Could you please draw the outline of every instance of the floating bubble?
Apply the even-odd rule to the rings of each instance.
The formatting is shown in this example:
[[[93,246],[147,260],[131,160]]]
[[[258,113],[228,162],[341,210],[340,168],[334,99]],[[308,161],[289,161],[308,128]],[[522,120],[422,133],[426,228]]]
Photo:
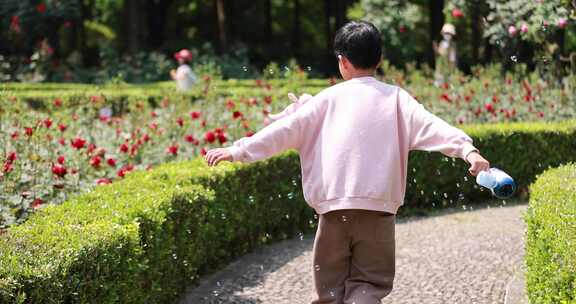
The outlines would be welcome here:
[[[444,198],[448,198],[448,197],[447,193],[443,193]]]
[[[283,69],[287,72],[291,71],[290,70],[287,66],[284,66]]]
[[[271,69],[269,69],[269,73],[272,74],[274,74],[274,71]]]
[[[298,238],[302,241],[304,238],[304,236],[302,232],[299,232],[298,234]]]
[[[311,71],[311,67],[309,66],[307,66],[306,69],[307,71]]]
[[[248,71],[248,68],[245,66],[243,66],[242,69],[245,73],[246,72]]]
[[[509,58],[514,62],[517,62],[518,58],[517,60],[517,56],[514,55]]]
[[[335,293],[331,290],[330,292],[330,296],[333,297],[335,297]]]
[[[315,271],[319,271],[320,270],[320,266],[319,265],[315,265],[314,267]]]
[[[345,222],[347,221],[347,217],[346,216],[342,216],[342,221]]]

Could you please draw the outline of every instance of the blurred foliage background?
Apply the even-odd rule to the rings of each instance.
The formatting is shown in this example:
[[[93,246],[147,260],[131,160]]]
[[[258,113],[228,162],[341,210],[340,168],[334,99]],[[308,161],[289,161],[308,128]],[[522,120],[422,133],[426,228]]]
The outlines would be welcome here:
[[[100,82],[111,81],[146,82],[168,79],[168,71],[174,64],[171,54],[182,48],[192,49],[195,56],[193,62],[217,69],[225,78],[251,78],[259,76],[263,68],[272,61],[284,66],[293,59],[315,78],[337,75],[337,68],[331,50],[334,32],[349,20],[367,20],[376,24],[382,32],[386,59],[397,67],[403,68],[407,63],[435,67],[433,43],[441,41],[440,30],[446,21],[456,25],[459,68],[468,74],[475,65],[499,62],[507,71],[516,63],[525,63],[529,69],[553,69],[554,73],[565,74],[574,70],[576,54],[576,1],[572,0],[406,0],[145,0],[1,0],[0,5],[0,81],[55,81]]]

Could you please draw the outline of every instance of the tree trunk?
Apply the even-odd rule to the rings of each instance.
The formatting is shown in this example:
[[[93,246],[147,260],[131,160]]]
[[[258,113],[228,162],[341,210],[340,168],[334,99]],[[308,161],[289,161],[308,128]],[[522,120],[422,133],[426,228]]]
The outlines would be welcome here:
[[[144,4],[139,0],[124,0],[123,14],[124,28],[124,40],[126,44],[124,48],[128,53],[133,54],[141,50],[142,50],[145,34],[144,27],[144,19],[146,11],[144,9]]]
[[[216,0],[217,17],[218,25],[218,37],[220,45],[220,48],[221,52],[225,52],[227,48],[226,24],[226,20],[224,4],[224,0]]]
[[[293,0],[294,7],[293,10],[293,29],[292,42],[292,46],[297,56],[299,55],[301,46],[301,37],[300,16],[300,0]]]
[[[435,67],[435,52],[433,47],[433,43],[441,40],[441,36],[440,32],[445,20],[444,19],[443,9],[444,7],[444,0],[429,0],[429,34],[430,40],[427,54],[428,62],[431,67]]]
[[[325,19],[324,17],[325,22],[324,26],[325,26],[326,47],[329,52],[332,47],[332,41],[331,20],[331,7],[332,0],[324,0],[324,11]]]
[[[165,27],[167,19],[167,15],[169,7],[173,2],[173,0],[147,0],[146,4],[147,18],[148,35],[147,38],[147,46],[152,49],[157,49],[161,47],[164,41]]]
[[[480,23],[480,7],[477,1],[473,1],[471,5],[472,5],[472,65],[475,65],[479,63],[479,57],[480,57],[479,53],[481,40]]]
[[[265,11],[266,9],[265,24],[266,34],[265,39],[267,45],[269,48],[272,44],[272,11],[271,0],[265,0]]]

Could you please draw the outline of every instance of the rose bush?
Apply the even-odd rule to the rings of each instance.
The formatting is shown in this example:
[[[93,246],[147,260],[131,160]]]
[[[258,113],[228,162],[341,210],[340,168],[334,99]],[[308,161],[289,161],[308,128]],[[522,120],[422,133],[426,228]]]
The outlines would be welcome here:
[[[212,147],[226,146],[238,138],[251,135],[264,126],[267,113],[276,113],[289,104],[286,92],[315,94],[325,87],[336,83],[334,79],[309,80],[303,77],[280,80],[234,80],[207,82],[189,94],[177,94],[169,90],[169,84],[116,87],[62,84],[8,84],[0,97],[0,164],[0,227],[24,220],[30,212],[47,204],[63,202],[71,194],[90,190],[97,186],[104,186],[124,177],[136,170],[149,170],[161,163],[194,158]],[[484,123],[522,121],[563,120],[576,117],[576,99],[573,93],[576,85],[576,77],[567,77],[562,86],[553,85],[541,79],[534,73],[500,76],[500,67],[477,68],[472,75],[454,74],[446,85],[435,87],[427,72],[408,67],[406,74],[385,65],[384,81],[406,87],[426,108],[452,124]],[[146,102],[146,94],[163,97],[157,102]],[[119,101],[129,104],[121,110],[113,106]],[[20,101],[35,95],[33,103]]]

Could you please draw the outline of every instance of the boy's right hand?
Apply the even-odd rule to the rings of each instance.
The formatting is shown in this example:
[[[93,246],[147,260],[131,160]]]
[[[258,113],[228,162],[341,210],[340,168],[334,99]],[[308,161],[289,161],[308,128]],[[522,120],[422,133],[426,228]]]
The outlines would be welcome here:
[[[485,171],[489,169],[490,167],[490,163],[485,159],[478,153],[478,152],[475,151],[471,152],[466,156],[466,160],[470,163],[469,173],[474,176],[477,176],[481,171]]]

